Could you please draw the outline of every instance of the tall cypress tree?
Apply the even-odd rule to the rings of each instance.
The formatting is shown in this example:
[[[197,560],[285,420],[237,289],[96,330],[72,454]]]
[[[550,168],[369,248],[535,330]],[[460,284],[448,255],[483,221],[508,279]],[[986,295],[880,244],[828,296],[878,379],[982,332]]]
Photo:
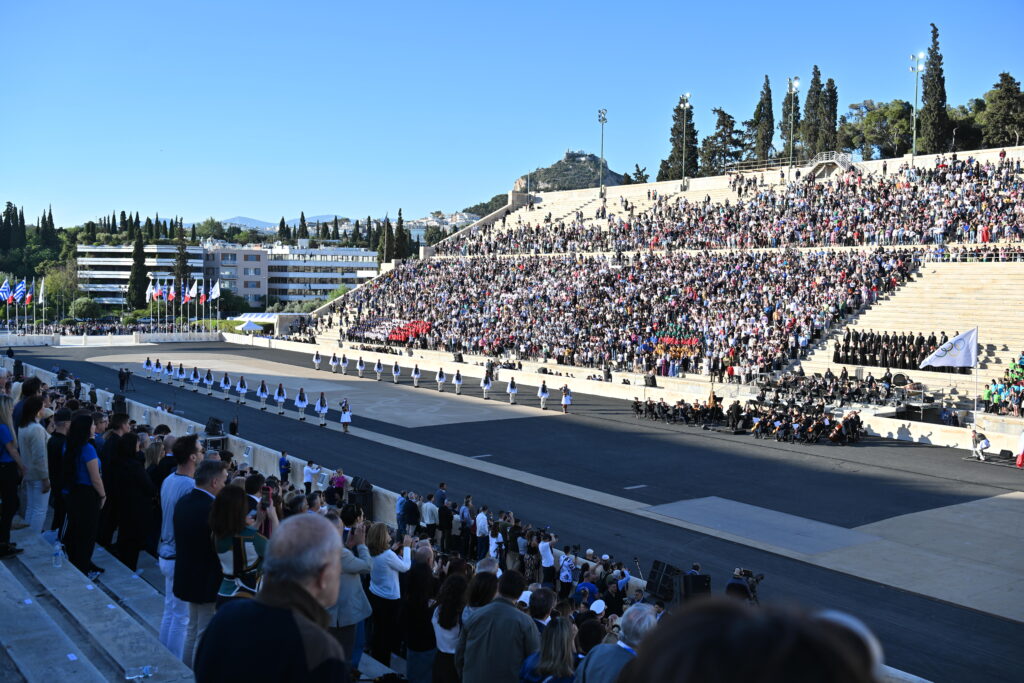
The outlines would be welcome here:
[[[27,231],[23,207],[18,210],[15,224],[11,236],[10,245],[11,249],[16,249],[25,247],[27,242]]]
[[[180,289],[183,284],[187,286],[190,275],[190,269],[188,263],[188,253],[186,249],[185,235],[183,226],[179,225],[177,229],[177,238],[176,236],[177,248],[175,262],[173,268],[173,274],[178,288],[178,294],[180,297]]]
[[[347,241],[348,245],[354,247],[358,247],[362,239],[360,228],[360,221],[357,219],[354,224]]]
[[[126,296],[127,303],[133,309],[142,309],[146,304],[145,297],[146,285],[145,258],[142,230],[138,230],[135,236],[132,255],[132,265],[130,270]]]
[[[943,58],[939,48],[939,31],[933,22],[931,28],[932,41],[927,54],[924,73],[922,77],[922,92],[921,109],[919,113],[919,153],[940,153],[948,150],[951,128],[947,107],[947,100],[943,67]]]
[[[296,236],[297,239],[309,239],[309,232],[305,217],[304,212],[300,212],[300,217],[298,229]]]
[[[340,240],[340,226],[338,216],[334,216],[330,238],[335,241]]]
[[[390,219],[386,217],[383,225],[379,232],[377,251],[380,262],[383,263],[392,261],[395,257],[395,235],[393,231]]]
[[[687,177],[695,177],[698,173],[698,147],[697,132],[694,126],[693,118],[694,112],[692,106],[685,112],[678,104],[673,112],[673,121],[670,136],[670,152],[668,157],[661,162],[657,176],[657,181],[674,180],[682,179],[684,174],[683,163],[683,145],[685,139],[686,155],[686,166],[685,173]],[[680,97],[680,104],[684,103],[684,98]]]
[[[807,157],[812,157],[820,151],[820,145],[818,139],[821,127],[820,120],[820,103],[822,88],[821,75],[818,65],[813,65],[812,76],[805,99],[803,120],[801,125],[800,140],[803,153]]]
[[[837,149],[837,120],[838,96],[837,87],[833,79],[829,78],[822,90],[819,102],[819,126],[817,140],[818,152],[834,151]]]
[[[742,155],[742,134],[736,127],[734,118],[721,108],[715,108],[711,110],[716,116],[716,125],[714,133],[702,140],[700,151],[700,171],[703,176],[713,176],[723,174],[729,165],[739,161]]]
[[[371,216],[367,216],[365,226],[366,237],[365,238],[365,248],[372,249],[376,248],[377,240],[378,236],[373,222]]]
[[[755,109],[752,120],[753,124],[753,149],[754,157],[759,160],[768,160],[771,154],[774,131],[774,119],[772,95],[769,78],[766,74],[758,103]]]
[[[781,155],[787,160],[791,157],[791,147],[797,144],[801,130],[801,120],[799,96],[799,91],[791,92],[787,85],[787,93],[783,101],[781,120],[779,126],[780,136],[784,143]],[[794,159],[799,158],[798,146],[792,149]],[[791,141],[791,130],[793,139]]]
[[[154,239],[154,226],[153,222],[151,218],[147,216],[142,232],[146,241],[151,243]]]
[[[405,230],[402,210],[400,207],[394,231],[395,239],[395,246],[394,257],[398,259],[403,259],[408,256],[409,246],[409,235]]]

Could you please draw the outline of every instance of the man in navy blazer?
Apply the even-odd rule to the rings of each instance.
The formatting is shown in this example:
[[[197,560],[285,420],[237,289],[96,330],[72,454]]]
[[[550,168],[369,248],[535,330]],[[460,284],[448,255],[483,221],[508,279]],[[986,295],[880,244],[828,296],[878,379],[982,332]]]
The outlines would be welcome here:
[[[209,522],[210,511],[216,496],[224,488],[226,480],[226,462],[205,460],[197,468],[195,476],[195,489],[180,499],[174,509],[173,522],[176,545],[176,561],[173,589],[174,596],[189,604],[189,618],[182,661],[191,668],[196,645],[213,616],[222,577],[220,562],[213,544]]]
[[[621,630],[618,643],[612,644],[601,644],[591,649],[576,670],[574,683],[615,683],[622,669],[636,657],[636,649],[644,638],[657,624],[657,612],[652,605],[640,603],[628,608],[619,622]]]

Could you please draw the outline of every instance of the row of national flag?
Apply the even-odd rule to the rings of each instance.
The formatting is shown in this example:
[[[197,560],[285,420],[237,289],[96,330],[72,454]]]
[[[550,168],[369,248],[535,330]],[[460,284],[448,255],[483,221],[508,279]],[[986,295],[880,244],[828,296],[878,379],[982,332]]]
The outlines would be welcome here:
[[[196,300],[201,304],[217,299],[221,296],[221,290],[219,280],[213,283],[208,290],[205,284],[200,285],[199,281],[194,280],[189,288],[186,283],[182,283],[180,289],[180,296],[182,303],[189,303]],[[151,282],[146,291],[146,299],[156,301],[163,299],[169,302],[174,301],[179,297],[178,289],[174,280],[167,284],[159,281],[155,283]]]
[[[9,279],[5,279],[0,289],[0,302],[10,305],[23,303],[28,306],[33,303],[35,292],[35,280],[29,285],[24,278],[20,283],[18,283],[12,288]],[[40,288],[40,299],[42,299],[45,286],[45,279]]]

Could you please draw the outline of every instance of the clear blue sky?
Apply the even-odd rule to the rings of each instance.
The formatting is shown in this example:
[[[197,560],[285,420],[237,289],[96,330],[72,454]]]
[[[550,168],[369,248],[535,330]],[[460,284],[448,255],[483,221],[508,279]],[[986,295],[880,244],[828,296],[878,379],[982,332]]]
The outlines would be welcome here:
[[[711,132],[711,108],[720,105],[741,121],[751,115],[765,73],[771,77],[777,119],[787,76],[799,75],[806,84],[813,63],[838,82],[841,113],[851,102],[914,97],[908,54],[928,47],[930,21],[939,24],[950,103],[958,104],[989,89],[1003,70],[1024,78],[1024,57],[1019,34],[1024,8],[1020,0],[918,3],[861,1],[847,7],[825,2],[467,2],[397,3],[217,1],[9,2],[0,4],[3,45],[0,61],[0,200],[22,204],[30,220],[52,202],[57,225],[72,225],[120,209],[183,216],[188,221],[244,215],[265,220],[334,212],[355,217],[403,210],[410,219],[436,209],[454,211],[508,190],[517,175],[558,160],[567,148],[599,151],[598,107],[607,107],[606,152],[610,168],[621,172],[638,163],[654,175],[667,150],[671,111],[681,92],[692,91],[699,135]]]

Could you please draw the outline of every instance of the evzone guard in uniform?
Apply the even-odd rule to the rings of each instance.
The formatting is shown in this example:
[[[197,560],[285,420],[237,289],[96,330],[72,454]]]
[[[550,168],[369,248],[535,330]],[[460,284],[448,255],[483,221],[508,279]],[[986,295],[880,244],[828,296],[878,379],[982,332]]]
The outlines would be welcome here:
[[[328,403],[323,392],[322,391],[314,407],[315,412],[318,414],[320,427],[325,427],[327,423],[327,415],[329,408]]]
[[[341,359],[340,366],[342,370],[343,375],[347,374],[347,370],[349,365],[349,361],[344,353]]]
[[[168,362],[165,366],[164,370],[164,374],[165,378],[168,383],[173,385],[175,375],[175,371],[172,362]]]
[[[313,361],[314,369],[318,371],[320,367],[322,360],[318,350],[316,350],[312,360]]]
[[[214,380],[211,369],[208,369],[203,380],[203,383],[206,387],[208,395],[213,395],[214,391]]]
[[[443,369],[439,369],[436,375],[436,380],[437,388],[438,392],[443,392],[443,387],[446,381],[446,376]]]
[[[244,405],[246,401],[246,396],[248,389],[244,376],[240,376],[240,377],[236,385],[235,389],[238,394],[237,402]]]
[[[481,387],[484,400],[488,400],[489,397],[488,394],[491,389],[491,380],[489,372],[486,372],[480,382],[480,387]]]
[[[419,386],[419,382],[421,375],[421,373],[418,367],[418,364],[415,364],[413,369],[411,375],[413,382],[413,386],[417,389]]]
[[[284,405],[287,398],[287,393],[282,384],[279,384],[277,389],[275,390],[274,399],[278,407],[278,415],[284,415],[285,413]]]
[[[393,383],[398,384],[399,382],[399,378],[401,373],[401,369],[397,360],[393,364],[392,372],[393,378]]]
[[[187,374],[183,366],[183,364],[179,363],[177,374],[177,379],[181,388],[185,388],[187,378]]]
[[[338,366],[340,362],[335,353],[333,353],[329,361],[329,364],[331,368],[331,372],[336,374]]]
[[[546,381],[542,381],[542,384],[538,390],[537,395],[540,400],[540,405],[542,410],[546,410],[547,401],[549,397],[549,393],[548,389],[546,385]]]
[[[567,385],[563,385],[562,390],[561,388],[562,396],[561,403],[564,414],[568,414],[568,409],[572,402],[572,395],[570,390]]]
[[[305,408],[309,405],[303,388],[300,388],[298,394],[294,400],[294,406],[298,414],[299,421],[305,421]]]
[[[197,367],[194,367],[190,377],[193,387],[192,391],[195,393],[199,392],[202,380],[202,376],[199,372]]]
[[[349,426],[352,421],[352,412],[347,397],[340,402],[340,420],[344,433],[349,433]]]
[[[257,397],[260,401],[261,407],[261,411],[265,411],[267,409],[266,404],[267,399],[269,396],[269,390],[264,380],[261,380],[260,384],[256,391]]]
[[[227,373],[225,372],[220,382],[220,387],[222,391],[223,395],[223,399],[226,401],[230,400],[230,393],[232,385],[229,377]]]
[[[149,379],[153,379],[153,372],[154,366],[152,361],[148,356],[143,365]]]
[[[509,405],[516,405],[516,397],[518,390],[514,378],[511,378],[506,390],[509,397]]]
[[[365,370],[365,364],[361,356],[360,356],[357,363],[356,367],[359,378],[362,378]]]
[[[155,372],[151,375],[151,379],[153,379],[157,382],[162,382],[163,368],[159,359],[156,360],[153,366]]]
[[[452,380],[455,390],[456,395],[461,395],[461,391],[463,382],[463,379],[461,375],[460,370],[457,369],[456,373]]]
[[[376,375],[376,381],[381,381],[381,376],[384,369],[379,357],[376,362],[374,367],[374,371]]]

